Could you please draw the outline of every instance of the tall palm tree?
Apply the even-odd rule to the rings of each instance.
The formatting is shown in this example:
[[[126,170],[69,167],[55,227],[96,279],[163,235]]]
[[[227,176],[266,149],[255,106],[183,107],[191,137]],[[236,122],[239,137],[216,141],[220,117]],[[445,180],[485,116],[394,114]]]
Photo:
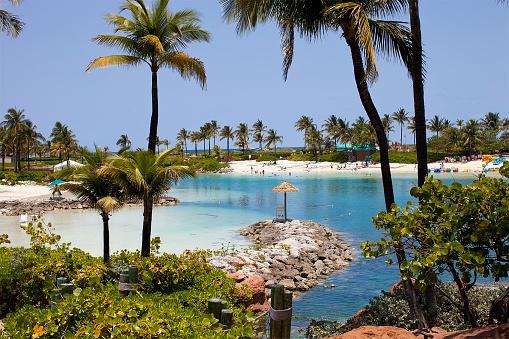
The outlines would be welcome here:
[[[58,138],[53,138],[54,142],[53,147],[56,153],[60,155],[65,154],[66,155],[67,165],[68,167],[70,164],[70,153],[76,151],[78,148],[78,141],[72,130],[69,129],[67,125],[63,125]]]
[[[283,141],[283,137],[277,135],[277,131],[273,129],[269,129],[268,131],[267,129],[267,135],[263,140],[265,144],[265,147],[270,147],[270,145],[274,145],[274,163],[276,163],[277,155],[277,143],[281,143],[281,145]]]
[[[122,134],[118,140],[117,139],[116,145],[120,147],[121,149],[125,149],[129,148],[132,144],[127,135],[126,134]]]
[[[314,148],[315,158],[316,158],[316,162],[318,162],[318,152],[319,148],[321,151],[321,146],[323,143],[323,137],[322,132],[315,126],[317,125],[312,125],[310,129],[308,131],[306,143],[310,146]]]
[[[342,119],[338,119],[335,115],[330,115],[325,121],[325,122],[322,126],[327,133],[327,134],[330,138],[334,140],[334,145],[337,146],[337,140],[340,135],[340,128],[341,130],[340,121]]]
[[[149,66],[152,74],[152,111],[148,147],[150,151],[155,152],[158,120],[158,98],[157,75],[158,70],[165,67],[178,72],[183,79],[195,79],[203,89],[206,85],[206,75],[203,63],[198,58],[193,58],[182,52],[189,43],[203,41],[208,42],[211,37],[210,33],[200,28],[200,17],[197,12],[187,9],[172,13],[167,7],[170,0],[156,0],[148,9],[143,0],[125,0],[120,7],[122,12],[127,11],[130,15],[131,19],[114,14],[106,14],[105,18],[108,24],[115,26],[115,33],[120,32],[126,35],[100,35],[92,39],[100,45],[118,48],[128,54],[124,55],[113,55],[97,58],[91,62],[85,71],[89,71],[93,69],[115,65],[131,67],[145,63]]]
[[[442,132],[444,129],[444,120],[443,118],[439,118],[439,116],[435,115],[431,120],[430,118],[429,125],[426,127],[432,132],[436,132],[437,137],[441,131]]]
[[[307,141],[309,130],[314,126],[312,118],[303,115],[295,124],[295,126],[294,126],[298,132],[304,131],[304,134],[305,148],[307,148]]]
[[[384,114],[383,118],[381,119],[383,126],[385,132],[387,136],[388,141],[389,139],[389,133],[392,131],[394,131],[394,127],[392,125],[393,120],[390,116],[389,114]]]
[[[200,137],[200,133],[195,131],[190,133],[190,139],[195,145],[195,154],[197,157],[197,143],[201,140]]]
[[[231,138],[232,140],[235,138],[235,134],[233,130],[230,126],[224,126],[221,130],[219,136],[220,136],[220,140],[227,139],[227,163],[228,163],[230,158],[229,151],[229,142]]]
[[[65,125],[58,121],[57,121],[54,126],[50,135],[52,145],[54,146],[62,137],[62,131]],[[61,161],[61,153],[58,153],[59,159],[59,164]]]
[[[402,140],[403,136],[402,132],[404,123],[409,121],[408,114],[403,108],[401,108],[392,114],[392,119],[400,124],[401,135],[400,136],[400,145],[402,145]]]
[[[155,154],[151,151],[141,151],[112,156],[110,163],[103,166],[98,170],[99,174],[108,176],[121,186],[126,196],[142,200],[144,209],[143,216],[142,242],[141,251],[142,256],[147,257],[150,255],[150,249],[152,217],[153,202],[163,195],[168,190],[181,179],[187,178],[196,176],[192,168],[184,166],[170,160],[171,150],[167,150],[159,154]],[[169,166],[164,165],[169,161]]]
[[[10,108],[7,113],[4,117],[4,121],[0,123],[0,125],[6,129],[7,133],[12,136],[13,144],[13,162],[14,170],[17,171],[20,167],[18,163],[19,159],[19,138],[26,127],[27,122],[29,121],[24,114],[24,110],[17,110],[14,108]]]
[[[263,124],[262,120],[258,119],[252,126],[253,137],[253,141],[259,143],[260,150],[261,148],[262,150],[262,143],[264,140],[263,132],[265,132],[266,127],[268,127]]]
[[[455,123],[458,128],[461,129],[464,123],[464,120],[460,119],[457,119]]]
[[[398,22],[377,20],[374,16],[394,14],[404,9],[408,0],[387,0],[374,2],[370,0],[347,1],[335,0],[326,1],[320,0],[297,1],[287,0],[220,0],[223,7],[223,16],[228,22],[237,21],[237,32],[243,32],[255,28],[258,23],[274,20],[279,27],[281,35],[281,44],[284,56],[283,67],[283,75],[285,79],[293,58],[294,44],[294,29],[298,30],[302,36],[313,38],[320,37],[328,31],[340,31],[350,49],[353,64],[355,81],[362,104],[376,132],[380,153],[380,160],[386,210],[390,212],[394,199],[394,195],[391,177],[387,140],[380,117],[369,92],[368,83],[375,81],[378,75],[374,54],[378,53],[401,60],[409,71],[412,60],[411,33],[407,28]],[[419,312],[415,293],[408,300],[411,311]],[[426,327],[423,315],[420,311],[417,315],[421,327]],[[398,251],[398,261],[400,265],[405,259],[402,252]],[[408,289],[413,289],[412,283],[407,283]]]
[[[472,153],[472,149],[479,140],[480,126],[479,122],[478,122],[474,119],[469,119],[465,125],[463,131],[465,139],[465,141],[464,145],[468,144],[469,150],[469,154],[471,157]]]
[[[58,185],[58,189],[68,191],[75,195],[79,200],[86,203],[91,207],[97,209],[103,220],[103,259],[105,264],[109,263],[110,253],[109,228],[109,221],[111,213],[121,205],[124,195],[120,185],[104,174],[99,174],[98,169],[106,164],[105,160],[106,156],[96,144],[95,147],[95,153],[85,152],[82,155],[86,166],[74,167],[69,167],[61,171],[55,172],[55,177],[59,179],[72,181]]]
[[[178,134],[177,137],[177,139],[183,143],[185,151],[185,155],[187,156],[187,141],[190,137],[190,135],[188,131],[184,128],[182,128]]]
[[[490,112],[485,115],[485,116],[481,121],[482,127],[483,127],[488,130],[497,131],[497,133],[501,123],[500,113],[494,113]]]
[[[406,129],[410,131],[409,134],[413,134],[414,138],[414,146],[416,143],[416,132],[415,121],[415,117],[410,117],[409,119],[409,123],[407,125]]]
[[[208,149],[209,157],[211,156],[211,146],[210,139],[213,137],[214,133],[213,126],[211,122],[207,122],[204,126],[205,139],[208,139],[208,145],[209,151]]]
[[[20,20],[18,16],[14,15],[11,13],[0,9],[0,30],[5,33],[12,38],[16,38],[23,29],[25,23]],[[6,0],[14,6],[18,6],[23,0]]]
[[[207,139],[208,133],[206,125],[205,125],[201,127],[200,126],[199,137],[199,141],[203,141],[203,145],[204,158],[206,155],[206,149],[205,142]]]
[[[45,141],[45,139],[41,133],[37,132],[37,126],[35,125],[28,118],[28,120],[25,125],[25,129],[23,134],[27,144],[27,170],[30,170],[30,149],[31,145],[35,149],[36,148],[38,144],[40,144]]]
[[[220,127],[218,124],[216,120],[211,120],[210,125],[210,134],[212,138],[213,136],[213,143],[214,147],[216,146],[215,139],[216,135],[217,137],[220,129]]]
[[[237,137],[238,143],[242,148],[244,154],[245,148],[246,147],[247,147],[249,143],[249,138],[250,132],[247,123],[240,123],[236,130],[234,132],[236,137]]]

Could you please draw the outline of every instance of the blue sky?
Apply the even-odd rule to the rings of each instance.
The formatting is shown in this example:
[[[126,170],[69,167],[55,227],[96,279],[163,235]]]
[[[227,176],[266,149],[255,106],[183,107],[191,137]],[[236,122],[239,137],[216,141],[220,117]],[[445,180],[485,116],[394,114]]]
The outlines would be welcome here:
[[[203,28],[212,33],[213,42],[190,45],[187,52],[205,63],[209,88],[203,92],[195,82],[183,81],[177,74],[165,69],[159,71],[159,137],[175,143],[175,136],[182,127],[192,132],[211,120],[217,120],[220,126],[229,125],[235,127],[240,123],[252,124],[258,119],[284,137],[284,146],[301,146],[303,134],[294,130],[294,123],[303,115],[311,116],[319,126],[332,114],[352,122],[359,116],[366,117],[355,87],[352,64],[348,47],[339,34],[330,34],[316,42],[297,40],[294,59],[287,81],[283,82],[278,29],[269,23],[246,36],[238,37],[233,26],[221,21],[219,4],[213,0],[171,0],[170,9],[192,8],[203,14]],[[151,75],[148,66],[131,69],[115,67],[83,73],[91,60],[104,55],[117,54],[117,50],[96,45],[90,39],[100,34],[112,34],[112,30],[103,19],[104,13],[118,13],[119,0],[26,0],[15,9],[4,0],[0,0],[0,7],[21,16],[26,28],[16,40],[0,34],[0,116],[4,116],[9,108],[25,109],[26,117],[32,120],[44,136],[48,137],[56,121],[66,124],[73,130],[81,144],[90,147],[95,143],[116,150],[115,144],[121,134],[127,134],[135,147],[146,147],[151,109]],[[492,0],[426,0],[420,2],[422,33],[428,68],[425,89],[426,114],[428,118],[438,115],[453,122],[457,119],[479,119],[489,112],[499,112],[502,117],[509,117],[509,8]],[[401,65],[378,58],[379,80],[370,90],[380,115],[391,114],[401,107],[413,113],[412,85],[406,71]],[[389,133],[390,140],[399,140],[399,126],[395,126],[396,132]],[[414,138],[404,131],[409,143]],[[226,139],[218,144],[226,148]]]

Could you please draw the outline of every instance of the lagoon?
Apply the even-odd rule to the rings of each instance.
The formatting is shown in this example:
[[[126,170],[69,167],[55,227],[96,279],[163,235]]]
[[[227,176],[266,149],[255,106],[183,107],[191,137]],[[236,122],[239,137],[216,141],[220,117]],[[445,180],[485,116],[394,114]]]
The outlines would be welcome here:
[[[388,290],[398,279],[397,266],[387,267],[382,259],[376,260],[363,258],[358,245],[365,240],[378,240],[381,234],[372,227],[371,218],[384,208],[384,199],[380,174],[359,173],[321,174],[306,173],[290,176],[285,173],[280,176],[272,176],[256,174],[231,174],[227,175],[201,174],[195,179],[184,180],[168,194],[182,200],[179,205],[154,207],[152,236],[162,238],[161,251],[181,253],[186,249],[218,249],[229,246],[246,247],[251,242],[239,235],[237,230],[255,222],[274,218],[276,205],[283,202],[283,194],[270,192],[273,188],[285,180],[299,188],[299,193],[287,193],[288,217],[293,219],[310,220],[323,224],[340,234],[341,238],[352,246],[355,259],[348,267],[329,276],[324,284],[335,284],[336,288],[332,290],[318,286],[305,293],[294,302],[294,316],[307,319],[346,321],[382,290]],[[102,254],[102,220],[95,210],[74,210],[45,213],[44,219],[52,224],[64,241],[98,256]],[[131,207],[114,212],[110,221],[111,252],[123,249],[134,250],[141,248],[142,207]],[[411,199],[409,192],[416,178],[416,174],[393,174],[394,191],[397,204],[404,204]],[[17,225],[18,217],[1,217],[2,233],[8,233],[14,245],[28,245],[29,239]],[[443,180],[447,185],[454,181],[472,182],[478,175],[474,173],[437,173],[434,177]]]

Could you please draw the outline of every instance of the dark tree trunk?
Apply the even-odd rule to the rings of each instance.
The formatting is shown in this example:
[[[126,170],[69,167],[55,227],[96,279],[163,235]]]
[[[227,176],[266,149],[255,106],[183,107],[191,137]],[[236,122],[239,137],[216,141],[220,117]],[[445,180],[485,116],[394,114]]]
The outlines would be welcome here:
[[[203,140],[204,144],[204,148],[203,150],[204,154],[204,158],[206,154],[206,139]]]
[[[463,304],[463,311],[472,328],[477,328],[479,326],[471,310],[468,297],[466,294],[466,290],[464,285],[462,281],[458,275],[452,263],[448,262],[447,264],[455,282],[456,282]]]
[[[5,171],[5,146],[2,146],[2,171]]]
[[[108,264],[110,259],[110,250],[109,229],[109,216],[108,212],[104,211],[101,214],[103,221],[103,241],[104,245],[103,252],[104,264]]]
[[[229,139],[227,136],[227,164],[229,161]]]
[[[158,123],[158,100],[157,77],[157,70],[152,70],[152,113],[150,125],[150,132],[149,137],[148,150],[155,153],[156,147],[157,131]]]
[[[418,5],[418,0],[409,0],[409,8],[412,37],[413,58],[412,61],[412,76],[414,100],[415,128],[414,132],[416,148],[418,168],[418,186],[421,187],[424,183],[425,179],[428,174],[427,159],[426,126],[422,69],[423,65],[422,54],[422,47],[420,23]]]
[[[210,145],[211,147],[210,142],[210,138],[208,139],[209,143],[208,142],[209,146],[209,150],[208,152],[209,154],[209,158],[211,155],[211,149]]]
[[[142,245],[141,254],[144,258],[150,256],[150,250],[151,232],[152,214],[153,204],[153,200],[154,199],[150,198],[144,202],[144,212],[143,214],[144,216],[142,234]]]
[[[27,164],[27,169],[29,172],[30,168],[30,144],[28,139],[27,141],[28,154],[27,161],[28,161]]]
[[[17,171],[17,146],[16,148],[17,142],[17,135],[13,146],[13,165],[14,171]]]
[[[352,37],[345,37],[348,44],[351,50],[355,79],[359,95],[363,106],[377,135],[378,142],[380,150],[380,159],[382,179],[384,191],[386,209],[389,213],[394,202],[394,196],[390,168],[388,153],[388,143],[381,119],[373,102],[366,82],[366,77],[363,65],[362,55],[357,41]],[[427,327],[422,311],[418,303],[414,288],[411,280],[405,280],[405,291],[408,304],[414,318],[419,321],[419,328],[423,328]],[[403,249],[397,249],[396,254],[399,266],[407,259]]]
[[[277,159],[276,161],[277,157],[277,149],[275,144],[274,143],[275,151],[275,156],[274,154],[275,158],[273,159],[275,159],[274,163],[276,164]]]

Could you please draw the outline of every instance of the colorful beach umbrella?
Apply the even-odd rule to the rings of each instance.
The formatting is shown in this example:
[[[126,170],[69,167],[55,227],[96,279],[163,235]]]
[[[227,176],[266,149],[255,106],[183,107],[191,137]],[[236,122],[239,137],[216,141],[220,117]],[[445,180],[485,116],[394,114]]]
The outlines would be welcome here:
[[[50,186],[55,186],[60,184],[65,183],[65,181],[59,180],[55,180],[48,185]]]
[[[287,220],[286,203],[286,193],[289,192],[298,192],[298,188],[290,184],[285,181],[286,182],[284,182],[277,186],[271,191],[274,192],[283,192],[284,194],[284,213],[285,221]]]

